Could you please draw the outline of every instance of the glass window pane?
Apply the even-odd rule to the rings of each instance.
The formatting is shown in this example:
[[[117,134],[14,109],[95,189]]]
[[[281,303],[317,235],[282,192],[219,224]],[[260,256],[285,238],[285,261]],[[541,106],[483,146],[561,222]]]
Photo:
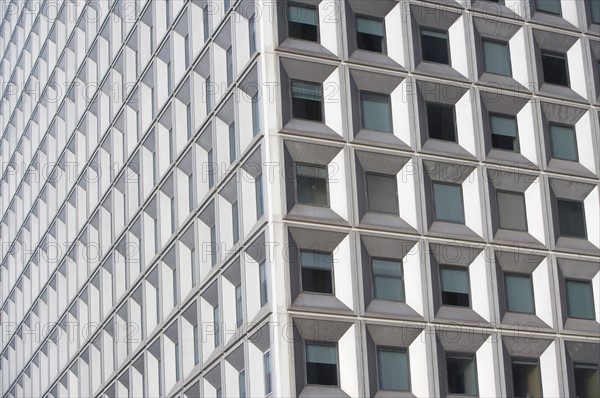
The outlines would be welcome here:
[[[447,36],[447,32],[438,31],[426,29],[421,29],[421,39],[422,57],[424,61],[446,64],[448,65],[450,61]]]
[[[264,384],[265,388],[265,395],[267,395],[271,394],[272,390],[271,368],[270,357],[270,351],[266,351],[263,357]]]
[[[400,261],[385,260],[381,259],[372,259],[373,277],[374,297],[378,299],[402,302],[405,300],[403,273],[402,262]]]
[[[296,81],[292,81],[291,86],[292,95],[293,117],[295,118],[319,121],[323,121],[322,106],[322,88],[320,84]]]
[[[581,281],[565,280],[567,297],[568,316],[572,318],[589,319],[595,319],[593,292],[591,282],[585,281]]]
[[[377,365],[379,385],[379,390],[408,391],[409,389],[409,372],[408,357],[405,351],[386,349],[377,349]]]
[[[512,360],[512,367],[513,391],[513,397],[520,397],[541,398],[542,396],[541,383],[539,368],[537,362],[528,360]]]
[[[576,397],[600,397],[600,375],[597,365],[583,364],[574,364],[575,393]]]
[[[230,163],[234,162],[236,158],[236,137],[235,122],[232,122],[229,126],[229,151]]]
[[[442,296],[442,304],[447,305],[470,307],[469,292],[469,282],[467,270],[440,268],[440,273]]]
[[[578,161],[578,155],[575,131],[572,126],[555,125],[551,124],[549,128],[550,132],[551,148],[552,157],[558,159],[573,161]]]
[[[357,47],[363,50],[372,51],[381,53],[385,51],[385,32],[383,20],[370,18],[358,17],[356,19],[357,41]]]
[[[318,16],[317,9],[312,7],[307,7],[295,5],[288,5],[287,13],[288,19],[288,32],[290,37],[305,40],[318,41]]]
[[[514,151],[519,151],[518,138],[518,131],[516,118],[513,116],[490,115],[490,127],[492,135],[492,145],[494,148]]]
[[[560,0],[536,0],[536,10],[560,15],[561,13],[561,9]]]
[[[534,314],[534,301],[532,281],[530,276],[514,275],[505,275],[505,290],[507,311],[511,312],[528,313]]]
[[[559,235],[578,238],[586,238],[586,231],[584,211],[584,207],[582,202],[571,201],[567,200],[557,200],[557,206],[559,222]]]
[[[332,266],[332,253],[323,253],[303,250],[300,252],[300,256],[302,267],[319,269],[330,270]]]
[[[327,175],[327,170],[326,166],[317,166],[297,164],[296,167],[296,179],[297,199],[298,203],[311,205],[328,206]]]
[[[477,376],[476,372],[475,361],[472,356],[454,355],[448,355],[447,358],[446,365],[448,380],[448,392],[451,394],[477,395]]]
[[[593,23],[600,24],[600,1],[594,0],[588,0],[591,15],[591,19]]]
[[[427,111],[428,134],[430,138],[456,142],[455,121],[454,106],[434,103],[427,103],[426,107]]]
[[[503,43],[486,40],[483,40],[484,69],[486,72],[509,76],[511,75],[510,55],[508,45],[507,43]]]
[[[499,218],[499,224],[500,228],[505,229],[524,231],[527,231],[525,204],[524,194],[517,192],[506,192],[498,191],[497,194]]]
[[[307,384],[324,385],[337,385],[337,346],[333,345],[317,344],[307,343],[305,347],[306,366],[307,378]]]
[[[303,291],[312,293],[333,294],[332,253],[321,253],[310,251],[301,251],[300,254],[301,267],[302,289]]]
[[[392,120],[390,99],[389,95],[365,92],[361,92],[361,105],[362,127],[364,129],[385,132],[392,132]]]
[[[398,206],[397,181],[395,176],[388,176],[373,174],[366,174],[368,211],[370,211],[393,214],[398,214]]]
[[[460,186],[434,182],[433,187],[434,203],[435,219],[437,220],[453,222],[464,223],[463,214],[462,191]]]
[[[558,54],[542,52],[542,62],[544,81],[547,83],[565,86],[568,86],[568,74],[566,58],[565,54]]]
[[[288,5],[288,20],[293,22],[305,24],[316,25],[318,22],[316,9],[308,7],[304,7],[295,5]]]

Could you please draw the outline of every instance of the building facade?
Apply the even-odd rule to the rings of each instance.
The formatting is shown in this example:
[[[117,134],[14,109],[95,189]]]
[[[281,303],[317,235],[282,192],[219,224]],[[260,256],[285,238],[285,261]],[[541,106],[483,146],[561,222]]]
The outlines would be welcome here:
[[[591,397],[600,395],[600,156],[600,2],[593,0],[297,0],[291,1],[209,0],[1,0],[0,205],[0,392],[5,397],[295,397],[508,396]]]

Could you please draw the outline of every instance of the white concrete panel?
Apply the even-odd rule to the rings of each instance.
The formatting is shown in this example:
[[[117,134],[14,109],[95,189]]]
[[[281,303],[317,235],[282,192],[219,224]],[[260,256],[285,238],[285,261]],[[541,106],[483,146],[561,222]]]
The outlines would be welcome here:
[[[547,259],[544,259],[532,273],[532,279],[536,316],[550,326],[554,326],[553,315],[552,297],[550,289],[550,276],[549,263]]]
[[[528,46],[524,28],[520,28],[509,41],[509,45],[511,62],[511,68],[514,79],[518,82],[526,87],[530,86],[529,70],[527,60]],[[506,0],[505,4],[515,12],[518,10],[517,14],[521,15],[525,13],[521,8],[521,4],[525,4],[518,0]]]
[[[497,372],[494,365],[496,362],[494,354],[494,345],[489,339],[476,351],[476,362],[479,392],[480,397],[497,397],[496,388],[499,381]]]
[[[592,281],[592,285],[594,300],[595,311],[596,321],[600,323],[600,272],[593,277]]]
[[[402,20],[402,5],[399,3],[387,14],[384,21],[385,25],[385,30],[387,50],[387,55],[397,63],[403,66],[407,66],[407,62],[405,58],[405,36],[403,30],[404,24],[398,23],[397,22]]]
[[[430,388],[430,384],[426,382],[418,382],[418,380],[429,380],[428,363],[430,359],[430,356],[427,351],[427,331],[422,331],[420,335],[415,339],[409,347],[410,367],[410,373],[413,379],[411,386],[412,393],[417,397],[423,398],[427,398],[431,397]],[[417,379],[417,375],[421,376]]]
[[[596,186],[587,196],[584,201],[584,209],[586,221],[587,235],[588,240],[597,247],[600,247],[600,228],[598,228],[598,220],[600,220],[600,197],[599,193],[600,189],[597,184]]]
[[[413,228],[418,229],[418,221],[419,215],[417,211],[417,202],[418,192],[414,182],[418,175],[416,162],[414,159],[410,159],[396,176],[399,202],[399,216],[405,221],[410,224]]]
[[[485,253],[483,250],[472,262],[469,267],[469,274],[472,298],[472,309],[487,321],[491,321],[490,297],[491,291],[491,287],[489,281],[487,264],[485,258]]]
[[[352,266],[352,254],[350,242],[350,236],[346,236],[335,249],[333,255],[334,282],[335,296],[350,309],[354,309],[353,299],[354,289]],[[331,244],[328,245],[327,242],[321,242],[323,249],[331,249]]]
[[[340,386],[349,396],[356,397],[360,395],[358,382],[359,378],[357,377],[358,373],[357,340],[356,342],[356,326],[352,325],[340,339],[338,342],[338,350],[340,381]]]
[[[327,126],[341,136],[343,136],[343,118],[342,116],[344,113],[342,109],[342,86],[338,69],[337,69],[332,72],[322,84],[323,88],[324,116],[324,120]],[[327,2],[324,1],[320,4],[322,5]]]
[[[528,233],[538,240],[540,242],[545,243],[545,219],[543,206],[539,205],[542,203],[542,190],[540,177],[536,179],[527,189],[524,193],[525,199],[526,213]]]
[[[477,156],[476,147],[475,128],[473,114],[474,110],[473,103],[473,99],[471,95],[471,91],[467,91],[455,105],[458,144],[474,156]]]
[[[542,376],[542,389],[544,396],[551,397],[556,397],[563,396],[559,383],[560,378],[559,375],[559,358],[557,350],[557,343],[553,341],[540,357],[540,367]]]
[[[587,76],[585,66],[585,62],[581,61],[585,59],[584,54],[584,42],[580,38],[567,52],[567,59],[570,85],[571,89],[584,98],[587,98],[587,82],[588,78],[592,82],[591,76]],[[577,18],[576,2],[570,1],[562,1],[562,6],[567,8],[563,8],[563,16],[566,20],[568,16],[564,13],[570,11],[574,13],[575,21]]]
[[[424,316],[424,299],[423,295],[427,292],[422,288],[423,272],[422,268],[420,247],[417,243],[406,255],[402,260],[405,286],[405,292],[406,304],[422,316]]]
[[[460,16],[448,30],[448,36],[450,45],[451,59],[452,68],[456,70],[464,76],[469,77],[469,65],[467,51],[467,42],[466,21],[465,16]]]
[[[391,94],[392,121],[393,125],[393,134],[400,139],[400,140],[408,145],[412,145],[412,141],[411,125],[410,121],[411,117],[410,109],[412,101],[409,100],[409,93],[412,92],[414,85],[411,83],[409,88],[407,80],[405,78]]]
[[[349,214],[348,216],[347,191],[348,189],[346,172],[345,151],[341,150],[336,156],[328,165],[328,190],[330,198],[330,205],[331,209],[344,219],[348,220]]]
[[[464,213],[465,217],[465,225],[475,232],[478,236],[483,236],[483,230],[481,210],[482,206],[481,196],[479,188],[480,180],[478,169],[476,167],[473,171],[462,184]]]
[[[334,54],[339,54],[338,41],[338,26],[343,6],[339,1],[333,0],[324,0],[319,3],[318,8],[320,44]]]
[[[592,122],[592,111],[588,111],[585,115],[584,114],[575,125],[576,138],[579,161],[582,165],[592,173],[596,174],[596,167],[594,157],[593,129]]]

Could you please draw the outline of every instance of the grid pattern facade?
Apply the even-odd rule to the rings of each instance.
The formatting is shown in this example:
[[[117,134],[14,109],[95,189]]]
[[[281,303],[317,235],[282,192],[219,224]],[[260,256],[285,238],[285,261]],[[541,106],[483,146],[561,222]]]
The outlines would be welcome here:
[[[0,30],[1,78],[0,283],[0,390],[3,396],[213,397],[278,396],[516,396],[587,396],[599,391],[600,325],[600,13],[594,1],[548,0],[346,0],[246,1],[128,0],[2,1]]]

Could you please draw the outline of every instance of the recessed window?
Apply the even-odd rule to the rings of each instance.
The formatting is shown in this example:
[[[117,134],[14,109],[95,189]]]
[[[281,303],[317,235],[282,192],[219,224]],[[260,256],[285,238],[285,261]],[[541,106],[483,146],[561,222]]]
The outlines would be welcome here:
[[[257,219],[258,219],[263,216],[264,212],[263,195],[263,183],[262,174],[260,174],[256,177],[255,182],[255,189],[256,211],[256,215]]]
[[[508,43],[489,40],[482,40],[483,50],[484,68],[485,72],[507,76],[511,76],[511,72],[510,55]]]
[[[243,370],[239,372],[238,376],[239,396],[241,398],[246,398],[246,383],[245,370]]]
[[[404,350],[393,348],[381,348],[377,347],[377,367],[379,390],[398,391],[410,391],[409,376],[408,353]]]
[[[450,59],[448,39],[448,35],[446,31],[443,31],[421,28],[421,38],[422,60],[449,65],[450,63]]]
[[[477,384],[477,376],[475,359],[473,355],[465,354],[448,354],[446,360],[446,365],[448,380],[448,394],[458,394],[476,396],[478,391]]]
[[[268,302],[268,294],[267,277],[266,262],[264,259],[259,265],[259,278],[260,300],[261,308]]]
[[[588,4],[589,14],[590,12],[591,16],[592,23],[599,24],[600,24],[600,2],[596,0],[586,0]]]
[[[202,9],[203,25],[203,37],[205,42],[207,41],[210,35],[209,18],[209,13],[208,6],[206,6]]]
[[[449,222],[464,223],[462,191],[461,185],[438,182],[434,182],[433,185],[434,213],[434,219],[440,221]]]
[[[253,136],[255,136],[260,130],[260,122],[259,105],[259,101],[258,92],[253,95],[251,102],[252,104],[252,116]]]
[[[582,202],[557,199],[557,206],[559,222],[559,235],[562,236],[578,238],[585,238],[586,236],[585,218],[584,211],[584,206]]]
[[[263,370],[264,376],[265,396],[266,396],[272,393],[272,378],[270,355],[270,351],[268,351],[264,353],[263,358]]]
[[[239,327],[242,325],[243,321],[243,312],[242,289],[241,284],[239,284],[235,287],[236,309],[236,326]]]
[[[291,81],[292,106],[293,116],[295,118],[323,122],[322,95],[322,86],[316,83],[297,81]]]
[[[287,6],[288,26],[289,37],[317,42],[318,40],[318,13],[317,8],[304,5],[292,4]]]
[[[398,214],[398,204],[397,183],[396,176],[384,175],[380,174],[366,173],[367,195],[368,211],[391,214]]]
[[[505,274],[504,277],[506,301],[506,309],[508,312],[527,313],[531,314],[535,313],[534,306],[534,302],[533,287],[531,277],[532,276],[519,274]]]
[[[566,294],[568,317],[572,318],[595,320],[595,315],[593,293],[592,285],[590,281],[570,280],[565,280]]]
[[[221,344],[220,343],[220,318],[219,307],[220,306],[216,305],[213,308],[213,314],[214,336],[214,346],[216,347]]]
[[[535,4],[537,11],[538,11],[559,15],[561,15],[561,7],[560,0],[535,0]]]
[[[427,112],[428,134],[430,138],[448,141],[456,142],[455,117],[454,106],[435,103],[427,103],[426,106]]]
[[[384,300],[403,302],[405,301],[405,297],[402,262],[397,260],[377,259],[372,259],[372,263],[374,298]]]
[[[256,18],[254,13],[249,19],[248,23],[249,33],[249,51],[251,57],[256,51],[256,24],[255,20]]]
[[[569,86],[567,61],[565,54],[562,54],[543,51],[541,56],[542,58],[542,65],[544,82],[547,83],[564,86]]]
[[[306,370],[307,384],[312,385],[325,385],[334,386],[338,385],[337,354],[337,344],[308,343],[308,341],[305,346]]]
[[[489,118],[492,137],[492,148],[519,152],[518,130],[516,117],[512,116],[494,114],[490,114]]]
[[[236,144],[236,135],[235,122],[232,122],[229,126],[229,153],[230,163],[233,163],[236,159],[237,155]]]
[[[497,191],[499,227],[502,229],[522,231],[527,231],[525,200],[524,194],[520,192]]]
[[[233,241],[234,243],[238,242],[239,238],[239,216],[238,211],[239,213],[238,203],[236,199],[232,205],[232,229]]]
[[[386,49],[385,44],[385,31],[384,22],[382,19],[360,16],[356,16],[357,46],[359,49],[381,53],[385,53]]]
[[[361,114],[362,128],[364,129],[390,133],[393,131],[392,124],[391,102],[389,95],[362,91],[360,94],[361,100]]]
[[[332,253],[328,252],[320,252],[301,250],[300,254],[302,283],[302,290],[306,292],[328,294],[333,294],[333,278]]]
[[[232,46],[228,46],[230,47],[226,50],[226,64],[227,82],[228,87],[233,81],[233,61]]]
[[[578,161],[578,154],[575,130],[573,126],[550,124],[549,127],[550,134],[551,154],[553,158],[558,159],[572,161]]]
[[[296,164],[296,178],[297,202],[301,204],[324,206],[328,206],[327,173],[327,166],[318,165]]]
[[[470,307],[469,286],[469,277],[467,269],[440,267],[440,277],[442,297],[442,304],[447,305],[467,307]]]
[[[542,397],[541,381],[538,363],[536,360],[524,359],[512,359],[512,363],[513,397]]]
[[[574,364],[574,371],[575,393],[575,397],[600,397],[600,377],[597,365],[591,364]]]

